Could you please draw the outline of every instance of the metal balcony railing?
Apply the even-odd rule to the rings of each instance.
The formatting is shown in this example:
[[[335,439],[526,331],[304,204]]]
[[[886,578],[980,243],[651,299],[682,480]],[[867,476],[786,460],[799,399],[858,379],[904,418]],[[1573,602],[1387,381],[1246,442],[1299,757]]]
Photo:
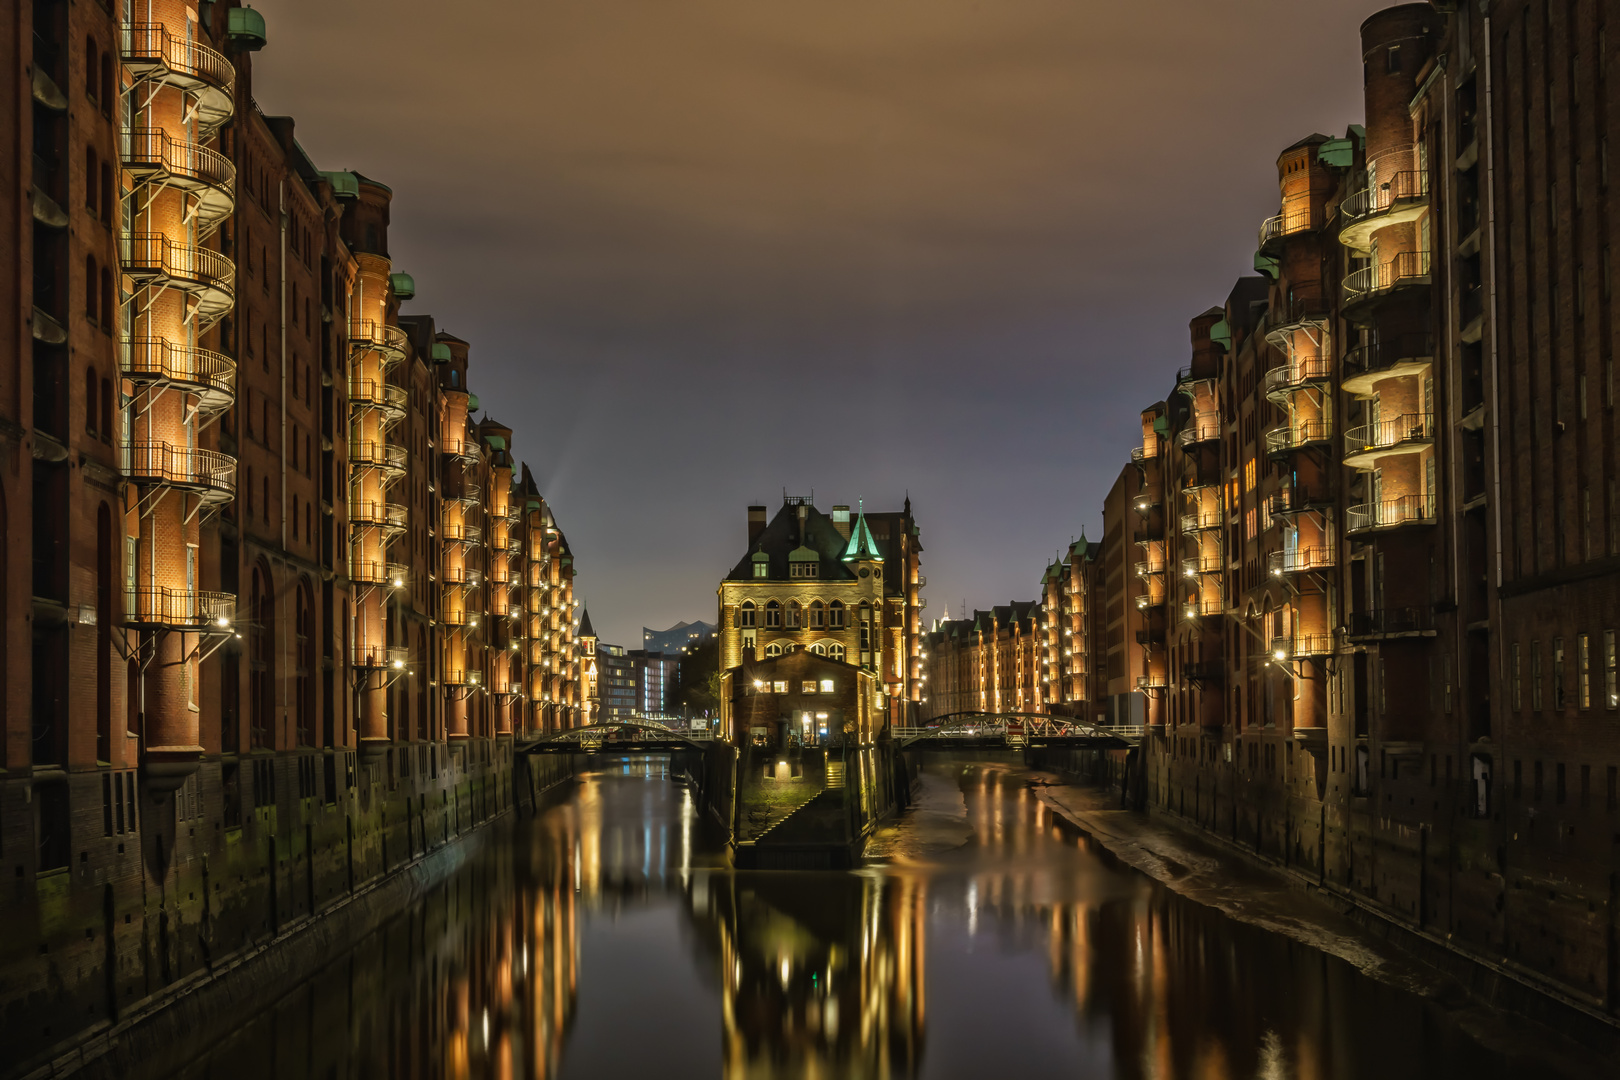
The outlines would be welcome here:
[[[1297,634],[1292,637],[1275,637],[1272,642],[1271,654],[1274,659],[1285,659],[1331,654],[1334,650],[1333,636],[1329,634]]]
[[[351,465],[366,468],[378,468],[393,472],[404,472],[407,465],[407,452],[405,447],[385,442],[351,439],[349,445],[349,458]]]
[[[483,530],[481,526],[455,523],[447,523],[442,526],[441,537],[445,542],[452,542],[466,544],[478,544],[482,542],[483,536]]]
[[[1220,425],[1217,418],[1200,416],[1190,421],[1177,435],[1177,444],[1184,449],[1197,444],[1218,440],[1220,436]]]
[[[398,327],[373,320],[355,318],[350,320],[349,329],[350,348],[362,350],[375,350],[382,353],[386,362],[393,362],[403,359],[408,349],[408,335]]]
[[[408,391],[404,388],[370,379],[354,378],[350,381],[350,402],[366,407],[381,409],[396,415],[403,415],[408,405]]]
[[[225,501],[234,496],[236,477],[236,462],[233,457],[217,451],[179,446],[164,442],[137,442],[124,445],[124,472],[129,479],[137,483],[154,483],[195,489],[201,492],[206,501]]]
[[[1364,267],[1349,274],[1343,279],[1343,300],[1347,305],[1371,298],[1401,286],[1429,284],[1431,253],[1427,251],[1401,252],[1387,262]]]
[[[1262,379],[1262,392],[1269,398],[1275,399],[1299,387],[1330,380],[1333,374],[1333,363],[1331,357],[1316,355],[1298,357],[1292,362],[1282,364],[1267,371]]]
[[[1393,528],[1413,524],[1435,524],[1437,520],[1437,500],[1435,494],[1416,494],[1350,506],[1346,512],[1346,528],[1348,533],[1357,533],[1380,528]]]
[[[220,630],[234,624],[237,599],[234,594],[146,585],[126,592],[126,622],[131,625],[158,626],[179,629],[212,627]]]
[[[159,338],[124,339],[122,347],[124,373],[135,383],[169,385],[200,396],[203,411],[210,414],[228,408],[235,400],[236,363],[224,354]]]
[[[1309,231],[1320,226],[1322,216],[1307,197],[1290,201],[1282,207],[1281,212],[1265,219],[1258,232],[1258,246],[1262,249],[1270,242],[1292,234]]]
[[[410,663],[409,647],[397,646],[362,644],[357,643],[353,648],[353,662],[356,667],[382,669],[402,669]]]
[[[1324,507],[1331,503],[1331,497],[1324,492],[1302,487],[1289,486],[1281,489],[1271,494],[1268,503],[1270,513],[1274,516],[1280,516],[1299,513]]]
[[[1345,451],[1347,456],[1372,454],[1401,447],[1413,443],[1427,443],[1434,439],[1434,416],[1428,413],[1410,413],[1353,428],[1345,433]]]
[[[167,82],[199,95],[196,118],[205,136],[209,135],[229,118],[233,110],[234,67],[227,58],[207,45],[172,36],[164,25],[143,23],[124,25],[121,36],[121,53],[124,64],[138,79],[157,75],[160,71],[167,74]]]
[[[1223,569],[1222,560],[1219,556],[1198,556],[1184,559],[1181,564],[1183,577],[1194,577],[1202,575],[1219,573]]]
[[[352,523],[364,526],[402,529],[406,527],[408,522],[408,508],[402,504],[369,500],[352,500],[349,507],[349,516]]]
[[[1163,560],[1143,560],[1135,563],[1135,573],[1141,578],[1164,573],[1165,567]]]
[[[1163,689],[1167,686],[1167,679],[1163,673],[1138,676],[1135,681],[1136,688],[1141,691]]]
[[[479,585],[483,579],[480,570],[464,567],[454,567],[444,569],[440,576],[441,582],[446,585],[465,586],[473,587]]]
[[[1267,454],[1278,454],[1300,449],[1309,445],[1330,441],[1332,434],[1332,423],[1327,420],[1316,419],[1300,421],[1267,431],[1265,437]]]
[[[1375,184],[1363,187],[1353,192],[1340,203],[1339,211],[1343,221],[1350,222],[1386,212],[1402,202],[1422,202],[1428,199],[1428,173],[1423,171],[1409,170],[1389,174]]]
[[[1180,529],[1183,534],[1212,530],[1221,528],[1223,523],[1223,513],[1219,510],[1202,509],[1183,514],[1180,519]]]
[[[123,161],[129,173],[146,182],[158,182],[190,192],[197,200],[194,217],[199,238],[208,236],[234,208],[235,166],[222,154],[192,142],[175,139],[160,128],[137,128],[125,132],[120,139]]]
[[[1414,606],[1351,612],[1348,616],[1345,632],[1348,640],[1369,639],[1394,636],[1427,636],[1433,628],[1432,609],[1427,606]]]
[[[1352,348],[1345,353],[1342,367],[1345,380],[1360,375],[1369,375],[1392,369],[1404,363],[1426,363],[1432,360],[1435,350],[1433,334],[1425,333],[1398,335]]]
[[[232,261],[221,253],[192,244],[177,242],[160,233],[132,233],[119,237],[120,260],[125,273],[145,284],[164,284],[197,297],[199,319],[209,326],[228,311],[233,304],[235,268]]]
[[[1294,548],[1268,553],[1268,570],[1272,576],[1281,576],[1289,574],[1315,571],[1330,568],[1336,564],[1335,551],[1331,544]]]
[[[1218,595],[1212,596],[1200,596],[1184,603],[1183,610],[1186,618],[1193,619],[1223,615],[1226,610],[1222,598]]]
[[[1157,456],[1151,453],[1143,446],[1136,446],[1131,449],[1130,456],[1133,463],[1140,463]]]

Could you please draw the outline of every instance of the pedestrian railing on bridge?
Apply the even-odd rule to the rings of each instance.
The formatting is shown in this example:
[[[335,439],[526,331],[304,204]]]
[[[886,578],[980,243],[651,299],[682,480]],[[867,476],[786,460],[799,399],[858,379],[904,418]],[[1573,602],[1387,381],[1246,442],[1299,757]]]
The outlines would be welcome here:
[[[712,732],[706,728],[680,729],[655,721],[637,718],[623,718],[564,730],[546,736],[519,741],[517,748],[520,752],[541,751],[557,752],[570,750],[597,751],[661,749],[678,748],[684,744],[694,746],[712,741]]]
[[[1042,714],[999,714],[977,713],[949,715],[928,726],[893,726],[890,730],[893,738],[903,746],[910,746],[924,740],[942,743],[957,741],[1002,743],[1010,747],[1024,747],[1032,742],[1103,747],[1129,747],[1137,745],[1145,732],[1141,725],[1105,725]]]

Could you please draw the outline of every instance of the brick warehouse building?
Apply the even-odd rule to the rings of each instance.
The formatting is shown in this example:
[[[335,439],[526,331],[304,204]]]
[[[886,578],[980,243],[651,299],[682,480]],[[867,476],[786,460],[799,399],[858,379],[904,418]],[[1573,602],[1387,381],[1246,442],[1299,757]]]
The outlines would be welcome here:
[[[1100,696],[1140,695],[1129,711],[1147,722],[1135,791],[1149,803],[1285,865],[1450,953],[1476,958],[1584,1009],[1620,1016],[1620,671],[1620,431],[1616,427],[1611,242],[1620,202],[1606,165],[1612,107],[1620,108],[1607,20],[1620,6],[1597,0],[1393,6],[1364,22],[1365,121],[1336,138],[1313,133],[1278,156],[1279,212],[1261,225],[1252,277],[1239,278],[1222,304],[1191,320],[1189,364],[1142,417],[1142,439],[1105,502],[1088,661]]]
[[[0,160],[7,206],[0,229],[0,331],[16,345],[0,368],[0,505],[7,698],[0,754],[0,859],[8,868],[0,968],[17,975],[0,993],[13,1063],[35,1060],[86,1024],[113,1021],[165,987],[330,904],[510,803],[510,737],[580,721],[571,552],[532,476],[513,459],[513,431],[483,417],[468,384],[469,346],[424,317],[399,315],[415,284],[388,258],[389,188],[356,172],[320,171],[298,145],[290,118],[263,116],[252,100],[252,53],[267,43],[262,16],[238,4],[152,0],[137,23],[121,23],[116,5],[40,0],[8,10],[0,41],[18,73],[0,103],[9,141],[34,152]]]

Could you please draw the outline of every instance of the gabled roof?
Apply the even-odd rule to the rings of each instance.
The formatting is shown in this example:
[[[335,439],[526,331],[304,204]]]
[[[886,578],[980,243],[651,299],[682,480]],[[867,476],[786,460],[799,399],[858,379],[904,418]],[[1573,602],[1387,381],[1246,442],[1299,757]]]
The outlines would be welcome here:
[[[839,560],[846,546],[843,536],[828,516],[811,506],[807,506],[802,535],[798,517],[799,503],[786,502],[724,579],[731,581],[755,581],[753,567],[756,560],[768,564],[767,579],[788,580],[790,556],[795,552],[807,548],[816,555],[821,564],[820,577],[824,580],[849,580],[856,577],[855,572]]]

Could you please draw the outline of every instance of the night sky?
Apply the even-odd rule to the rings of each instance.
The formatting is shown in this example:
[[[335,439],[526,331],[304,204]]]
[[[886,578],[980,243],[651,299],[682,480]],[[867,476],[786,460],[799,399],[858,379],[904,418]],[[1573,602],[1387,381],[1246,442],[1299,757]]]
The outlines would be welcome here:
[[[1359,22],[1380,6],[1367,0],[1178,0],[1102,4],[1075,0],[518,0],[501,4],[408,0],[260,0],[270,43],[255,61],[255,95],[263,112],[295,116],[297,138],[323,169],[357,169],[394,188],[391,256],[418,284],[408,305],[472,344],[472,388],[533,469],[576,553],[577,585],[604,640],[638,647],[641,627],[715,617],[715,585],[745,549],[745,506],[793,494],[890,510],[909,492],[922,532],[928,618],[1034,596],[1046,561],[1082,529],[1100,536],[1102,500],[1137,438],[1137,409],[1163,397],[1188,354],[1187,323],[1250,271],[1258,224],[1277,209],[1275,156],[1312,131],[1335,135],[1360,118]]]

